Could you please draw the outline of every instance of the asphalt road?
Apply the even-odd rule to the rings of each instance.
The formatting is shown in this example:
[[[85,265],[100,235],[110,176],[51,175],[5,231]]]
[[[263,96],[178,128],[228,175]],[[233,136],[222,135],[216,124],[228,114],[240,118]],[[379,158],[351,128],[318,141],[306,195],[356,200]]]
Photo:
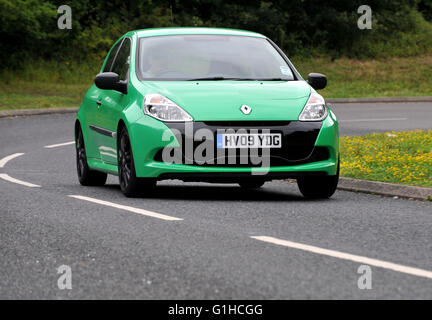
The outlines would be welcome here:
[[[420,129],[432,129],[432,103],[428,102],[420,103],[359,103],[333,104],[332,108],[336,114],[340,123],[340,131],[341,135],[362,135],[373,132],[402,131]]]
[[[307,201],[302,198],[295,184],[280,182],[269,182],[260,190],[246,192],[234,185],[216,185],[170,181],[161,183],[156,192],[145,198],[127,199],[120,192],[116,177],[110,177],[105,187],[81,187],[76,178],[74,148],[72,144],[50,148],[44,146],[73,141],[73,114],[0,119],[0,159],[16,153],[24,153],[5,163],[0,173],[40,187],[31,187],[0,178],[0,299],[128,298],[133,299],[298,299],[306,298],[343,299],[401,298],[432,299],[432,207],[430,203],[339,191],[328,201]],[[334,107],[340,120],[405,118],[409,121],[388,120],[366,122],[340,121],[343,134],[355,134],[392,129],[428,128],[427,119],[432,119],[430,105],[417,103],[371,106],[347,104]],[[72,289],[59,290],[57,268],[62,265],[70,266],[72,274]],[[372,273],[372,289],[362,289],[358,287],[360,265],[370,265]],[[127,210],[102,204],[100,199],[111,204],[128,206]],[[156,213],[183,220],[165,220],[157,218]],[[100,203],[74,198],[69,195],[89,197]]]

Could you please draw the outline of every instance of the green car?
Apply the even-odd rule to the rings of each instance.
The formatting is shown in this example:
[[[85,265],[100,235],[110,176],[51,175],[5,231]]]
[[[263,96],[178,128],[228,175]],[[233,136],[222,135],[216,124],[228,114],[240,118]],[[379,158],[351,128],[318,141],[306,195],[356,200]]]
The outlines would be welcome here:
[[[323,74],[311,73],[305,81],[282,51],[269,39],[261,34],[237,30],[205,28],[163,28],[132,31],[121,37],[110,50],[94,83],[86,93],[76,118],[75,131],[78,179],[82,185],[104,185],[108,174],[118,175],[121,189],[126,196],[142,195],[154,188],[158,180],[173,179],[238,184],[243,188],[260,188],[267,180],[296,178],[301,193],[307,198],[328,198],[336,191],[339,174],[339,147],[338,122],[322,96],[315,91],[326,87],[327,80]]]

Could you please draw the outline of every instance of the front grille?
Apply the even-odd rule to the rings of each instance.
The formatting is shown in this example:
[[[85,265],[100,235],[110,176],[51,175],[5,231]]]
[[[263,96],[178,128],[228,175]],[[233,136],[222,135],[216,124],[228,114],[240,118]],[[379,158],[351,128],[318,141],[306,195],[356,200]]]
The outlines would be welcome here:
[[[288,125],[291,121],[204,121],[203,123],[208,126],[213,127],[218,127],[222,128],[226,127],[235,128],[242,128],[251,127],[255,128],[266,127],[279,127]]]
[[[310,155],[303,159],[297,160],[289,160],[285,158],[280,156],[270,155],[269,166],[273,167],[280,166],[288,166],[297,165],[320,161],[329,160],[329,153],[327,148],[323,147],[315,147]],[[241,162],[242,158],[239,156],[239,152],[240,151],[236,150],[236,156],[231,157],[225,156],[223,160],[217,158],[213,158],[213,163],[198,163],[194,161],[191,163],[187,163],[190,165],[210,167],[262,167],[264,163],[253,163],[248,157],[246,163]],[[161,149],[155,154],[154,160],[159,162],[163,162],[163,156],[162,158],[163,149]],[[182,160],[182,164],[186,164],[186,160],[183,155]]]
[[[269,149],[269,166],[287,166],[296,165],[325,160],[329,159],[329,152],[327,148],[323,147],[315,147],[315,142],[321,127],[321,122],[278,121],[267,121],[263,122],[251,121],[210,121],[206,122],[193,122],[193,135],[198,130],[204,128],[211,130],[215,141],[215,135],[219,129],[226,130],[231,129],[235,130],[242,129],[249,133],[252,129],[260,131],[260,130],[269,129],[270,133],[282,133],[282,148],[275,148]],[[263,162],[254,163],[247,157],[243,157],[246,163],[242,163],[240,156],[242,151],[239,149],[226,150],[224,155],[220,155],[221,150],[214,145],[212,161],[204,163],[200,163],[195,161],[187,162],[185,158],[185,145],[184,142],[180,148],[182,157],[180,163],[185,164],[212,167],[263,167]],[[167,126],[180,132],[182,141],[185,141],[185,123],[166,123]],[[154,155],[154,161],[163,162],[163,148]],[[193,141],[193,152],[202,143],[202,141]],[[262,157],[262,150],[254,150],[258,157]]]

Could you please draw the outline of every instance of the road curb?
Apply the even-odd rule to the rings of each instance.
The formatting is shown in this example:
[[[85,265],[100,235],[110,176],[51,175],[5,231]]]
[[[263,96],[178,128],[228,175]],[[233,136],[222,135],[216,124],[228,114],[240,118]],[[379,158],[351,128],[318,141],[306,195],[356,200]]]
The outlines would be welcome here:
[[[375,97],[367,98],[332,98],[326,99],[327,102],[332,103],[382,103],[405,102],[432,102],[432,96],[425,96],[423,97],[381,97],[373,98]]]
[[[432,102],[432,96],[425,96],[423,97],[397,97],[357,98],[332,98],[326,99],[327,102],[332,103],[381,103],[404,102]],[[51,108],[45,109],[30,109],[8,110],[0,111],[0,118],[8,117],[25,116],[35,115],[52,114],[56,114],[73,113],[78,111],[78,108],[63,108],[59,109]]]
[[[332,103],[381,103],[404,102],[432,102],[432,96],[426,96],[424,97],[394,97],[362,98],[332,98],[326,99],[327,102]],[[30,109],[8,110],[0,111],[0,118],[9,117],[24,116],[37,115],[52,114],[56,114],[73,113],[78,111],[78,108],[63,108],[59,109],[51,108],[45,109]]]
[[[373,181],[363,180],[341,177],[338,185],[338,189],[342,190],[360,192],[368,193],[372,193],[381,195],[413,199],[420,200],[427,200],[432,194],[432,188],[411,186]]]
[[[37,115],[52,114],[76,113],[78,110],[78,108],[61,108],[57,109],[51,108],[53,109],[26,109],[12,110],[8,110],[0,111],[0,118],[10,117],[23,116]]]

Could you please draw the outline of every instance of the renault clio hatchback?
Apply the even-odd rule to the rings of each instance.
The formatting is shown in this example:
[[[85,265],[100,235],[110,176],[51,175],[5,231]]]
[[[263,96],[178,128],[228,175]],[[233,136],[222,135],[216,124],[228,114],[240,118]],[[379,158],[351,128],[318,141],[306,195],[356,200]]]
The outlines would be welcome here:
[[[338,124],[335,116],[317,90],[325,88],[327,81],[323,74],[311,73],[305,81],[282,51],[269,39],[263,35],[247,31],[203,28],[165,28],[132,31],[125,34],[111,48],[94,83],[86,93],[75,122],[76,156],[78,178],[82,185],[104,185],[108,174],[118,175],[121,189],[126,196],[144,194],[160,180],[171,179],[239,184],[243,188],[259,188],[267,181],[275,179],[296,179],[301,193],[307,198],[328,198],[336,191],[339,174],[339,149]]]

